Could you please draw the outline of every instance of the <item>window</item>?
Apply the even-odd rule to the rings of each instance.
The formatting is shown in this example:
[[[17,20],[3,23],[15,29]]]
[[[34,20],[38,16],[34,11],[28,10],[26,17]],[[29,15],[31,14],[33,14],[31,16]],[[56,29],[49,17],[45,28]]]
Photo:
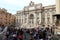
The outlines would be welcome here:
[[[6,24],[8,23],[6,22],[5,22]]]
[[[18,20],[17,18],[17,22],[18,24]]]

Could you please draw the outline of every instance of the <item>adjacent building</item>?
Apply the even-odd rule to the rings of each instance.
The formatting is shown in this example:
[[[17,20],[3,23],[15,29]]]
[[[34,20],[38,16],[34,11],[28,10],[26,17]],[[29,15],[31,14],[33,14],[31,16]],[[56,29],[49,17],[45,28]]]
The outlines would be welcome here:
[[[0,8],[0,24],[2,26],[3,24],[4,26],[10,26],[12,22],[10,21],[13,20],[14,23],[15,17],[13,18],[13,15],[11,13],[7,12],[7,10],[5,8]],[[13,19],[12,18],[13,18]]]

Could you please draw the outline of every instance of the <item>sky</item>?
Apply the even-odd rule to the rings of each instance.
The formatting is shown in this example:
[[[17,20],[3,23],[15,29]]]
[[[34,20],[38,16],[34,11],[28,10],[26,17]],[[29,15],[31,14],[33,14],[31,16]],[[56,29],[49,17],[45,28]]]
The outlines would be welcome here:
[[[13,13],[11,14],[16,14],[17,11],[22,10],[23,10],[24,6],[28,6],[30,2],[31,1],[32,1],[36,4],[41,3],[44,5],[42,6],[54,5],[55,4],[55,0],[0,0],[0,8],[4,8],[8,10],[8,12]]]

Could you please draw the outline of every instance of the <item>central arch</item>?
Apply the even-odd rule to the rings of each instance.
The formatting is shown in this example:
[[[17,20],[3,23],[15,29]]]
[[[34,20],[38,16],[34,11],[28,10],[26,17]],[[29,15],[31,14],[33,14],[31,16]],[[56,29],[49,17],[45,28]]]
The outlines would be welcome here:
[[[32,27],[34,23],[34,16],[35,15],[31,14],[29,16],[29,23],[30,27]]]
[[[29,19],[34,19],[34,15],[32,14],[30,14]]]

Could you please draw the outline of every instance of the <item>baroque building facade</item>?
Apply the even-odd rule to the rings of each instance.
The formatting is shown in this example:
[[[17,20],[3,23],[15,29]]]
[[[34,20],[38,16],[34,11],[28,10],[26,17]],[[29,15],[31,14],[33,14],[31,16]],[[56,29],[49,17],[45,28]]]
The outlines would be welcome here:
[[[54,15],[56,12],[56,5],[43,6],[41,3],[37,4],[35,4],[35,3],[31,1],[28,6],[26,6],[22,9],[24,10],[18,11],[17,10],[16,19],[16,26],[18,26],[22,28],[37,28],[42,26],[43,27],[49,27],[49,26],[51,27],[56,24],[53,22],[55,22],[55,18]]]

